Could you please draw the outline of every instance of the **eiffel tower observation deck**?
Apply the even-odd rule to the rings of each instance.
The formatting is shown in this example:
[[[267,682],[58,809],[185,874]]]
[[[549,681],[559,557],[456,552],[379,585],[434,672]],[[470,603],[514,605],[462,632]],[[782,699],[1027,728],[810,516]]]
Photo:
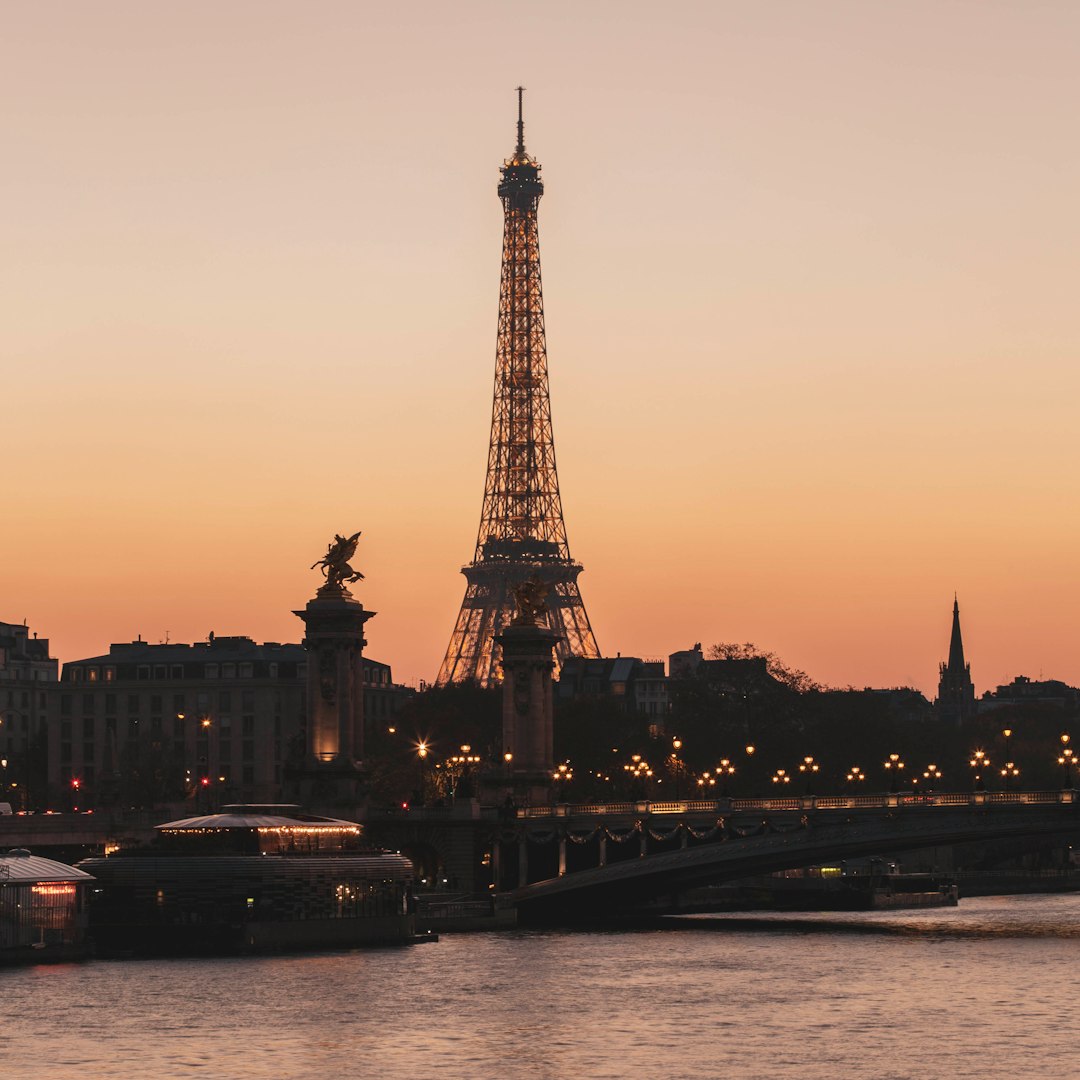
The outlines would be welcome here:
[[[483,506],[473,561],[462,570],[469,583],[436,684],[473,680],[485,686],[501,680],[495,638],[517,614],[513,590],[525,580],[537,578],[549,586],[544,626],[560,636],[556,646],[556,667],[571,656],[599,657],[599,650],[577,585],[582,566],[570,557],[558,483],[551,417],[536,207],[543,192],[539,163],[525,151],[522,109],[522,88],[518,88],[517,142],[513,155],[503,163],[498,191],[504,210],[504,223],[493,412]]]

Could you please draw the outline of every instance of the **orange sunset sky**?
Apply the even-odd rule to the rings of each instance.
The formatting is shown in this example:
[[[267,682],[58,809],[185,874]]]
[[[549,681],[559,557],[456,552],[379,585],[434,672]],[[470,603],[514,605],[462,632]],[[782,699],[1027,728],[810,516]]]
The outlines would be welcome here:
[[[1079,304],[1080,260],[1080,4],[975,0],[611,3],[111,2],[10,2],[0,15],[0,133],[4,149],[1,365],[5,462],[0,539],[0,621],[28,621],[64,660],[100,653],[113,641],[205,638],[207,632],[299,641],[298,609],[322,579],[309,568],[334,532],[361,529],[359,598],[376,611],[367,648],[403,681],[434,678],[459,607],[479,516],[491,409],[501,228],[497,167],[513,148],[515,85],[526,85],[526,144],[545,167],[540,223],[556,448],[571,551],[585,566],[581,590],[602,651],[657,657],[699,641],[753,641],[828,684],[935,687],[956,589],[977,692],[1022,674],[1080,682]]]

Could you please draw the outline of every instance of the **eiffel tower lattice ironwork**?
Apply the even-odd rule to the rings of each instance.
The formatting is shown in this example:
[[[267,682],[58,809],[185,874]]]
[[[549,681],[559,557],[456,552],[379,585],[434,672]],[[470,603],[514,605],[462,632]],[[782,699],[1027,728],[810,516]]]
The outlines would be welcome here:
[[[501,678],[494,640],[516,614],[513,589],[527,579],[538,578],[548,585],[546,626],[560,636],[556,649],[557,666],[570,656],[599,657],[599,651],[577,584],[582,567],[570,557],[559,489],[552,432],[536,208],[543,191],[539,163],[525,151],[522,111],[522,88],[518,88],[517,144],[513,156],[503,163],[498,191],[504,210],[504,226],[492,427],[482,513],[473,561],[462,569],[469,583],[436,684],[472,680],[485,686]]]

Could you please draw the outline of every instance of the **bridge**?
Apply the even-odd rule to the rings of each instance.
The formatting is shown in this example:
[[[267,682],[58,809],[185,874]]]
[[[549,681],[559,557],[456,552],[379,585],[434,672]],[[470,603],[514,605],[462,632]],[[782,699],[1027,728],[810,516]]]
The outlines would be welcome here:
[[[504,825],[495,848],[501,864],[496,872],[522,922],[566,922],[630,912],[649,902],[706,885],[803,866],[935,846],[1017,837],[1066,835],[1080,831],[1080,804],[1072,790],[1057,792],[987,792],[752,800],[738,799],[715,802],[644,803],[521,809],[515,822]],[[505,864],[517,852],[516,872]]]
[[[422,890],[434,887],[450,894],[495,897],[500,911],[515,907],[521,922],[567,922],[611,916],[706,885],[804,866],[930,847],[1017,837],[1080,835],[1080,798],[1074,790],[1042,792],[898,793],[880,795],[593,804],[509,808],[481,807],[475,799],[444,807],[371,809],[357,814],[372,842],[412,857]],[[132,811],[115,813],[8,816],[0,818],[0,849],[23,846],[71,862],[91,853],[148,840],[160,815]]]

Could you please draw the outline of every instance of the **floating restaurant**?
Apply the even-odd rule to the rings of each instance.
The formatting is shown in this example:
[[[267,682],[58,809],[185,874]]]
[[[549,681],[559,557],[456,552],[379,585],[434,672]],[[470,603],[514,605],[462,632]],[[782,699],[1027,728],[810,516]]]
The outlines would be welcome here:
[[[70,866],[34,855],[24,848],[17,848],[0,855],[0,964],[26,962],[36,963],[76,959],[84,955],[85,943],[87,889],[94,881],[90,874]]]
[[[151,844],[82,861],[79,866],[99,880],[90,911],[90,933],[99,951],[112,954],[225,953],[326,948],[409,942],[414,936],[411,862],[403,856],[368,847],[358,823],[301,813],[295,805],[235,805],[223,807],[221,813],[162,824]]]

